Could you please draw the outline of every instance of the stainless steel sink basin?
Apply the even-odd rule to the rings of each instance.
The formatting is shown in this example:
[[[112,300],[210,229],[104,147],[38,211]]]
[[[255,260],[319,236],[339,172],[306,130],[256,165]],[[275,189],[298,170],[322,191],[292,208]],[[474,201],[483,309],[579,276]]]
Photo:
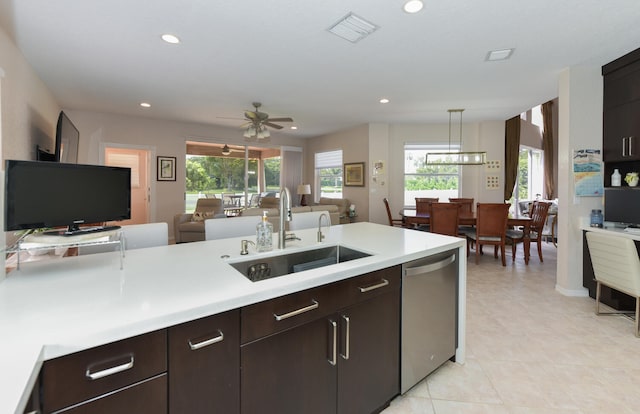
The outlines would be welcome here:
[[[240,262],[228,263],[253,282],[293,273],[371,256],[367,253],[338,245],[339,246],[329,246],[316,249],[297,252],[262,258],[257,258]]]

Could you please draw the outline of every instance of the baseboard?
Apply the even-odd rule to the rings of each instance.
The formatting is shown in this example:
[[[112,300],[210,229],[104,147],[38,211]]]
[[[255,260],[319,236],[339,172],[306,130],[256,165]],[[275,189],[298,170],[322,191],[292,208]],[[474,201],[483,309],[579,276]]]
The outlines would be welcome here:
[[[566,289],[556,284],[555,289],[557,291],[560,293],[565,296],[576,297],[588,297],[589,293],[588,289],[584,288],[579,289],[575,290]]]

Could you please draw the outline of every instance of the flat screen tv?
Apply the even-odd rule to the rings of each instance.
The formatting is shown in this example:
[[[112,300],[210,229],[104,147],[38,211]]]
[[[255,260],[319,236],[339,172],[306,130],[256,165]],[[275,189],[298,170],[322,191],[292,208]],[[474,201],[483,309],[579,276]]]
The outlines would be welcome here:
[[[58,118],[56,130],[55,155],[55,161],[66,163],[76,163],[79,143],[79,131],[64,112],[61,111]]]
[[[640,210],[636,207],[640,205],[640,188],[618,187],[620,188],[605,188],[604,203],[604,217],[605,221],[612,222],[619,227],[640,227]]]
[[[37,161],[6,160],[5,169],[5,230],[10,231],[28,229],[53,228],[65,226],[64,230],[50,232],[51,234],[70,235],[82,233],[80,226],[84,225],[129,219],[131,215],[131,172],[130,168]],[[99,225],[91,230],[102,230]]]

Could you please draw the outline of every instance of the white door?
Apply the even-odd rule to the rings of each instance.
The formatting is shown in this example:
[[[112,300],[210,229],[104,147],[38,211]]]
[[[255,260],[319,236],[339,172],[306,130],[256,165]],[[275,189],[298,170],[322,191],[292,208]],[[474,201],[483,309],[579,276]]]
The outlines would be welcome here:
[[[104,158],[104,165],[131,168],[131,219],[117,222],[118,225],[142,224],[150,222],[150,200],[149,169],[150,151],[143,149],[137,149],[117,147],[105,147]]]

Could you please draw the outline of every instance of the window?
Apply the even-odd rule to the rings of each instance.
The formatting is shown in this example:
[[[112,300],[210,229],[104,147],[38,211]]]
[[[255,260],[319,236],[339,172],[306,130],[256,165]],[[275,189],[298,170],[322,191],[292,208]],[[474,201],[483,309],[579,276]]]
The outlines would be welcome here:
[[[406,144],[404,148],[404,206],[415,206],[415,197],[438,197],[440,201],[445,202],[450,198],[459,198],[460,166],[456,165],[426,165],[426,156],[427,152],[446,152],[459,151],[459,145],[423,144]]]
[[[525,201],[538,199],[542,198],[543,190],[544,171],[543,166],[543,151],[521,145],[519,154],[518,175],[516,182],[516,187],[514,193],[515,202],[514,205],[520,206],[520,201]]]
[[[317,201],[319,197],[342,198],[343,161],[342,160],[342,149],[335,151],[315,153],[315,184],[314,197]]]

